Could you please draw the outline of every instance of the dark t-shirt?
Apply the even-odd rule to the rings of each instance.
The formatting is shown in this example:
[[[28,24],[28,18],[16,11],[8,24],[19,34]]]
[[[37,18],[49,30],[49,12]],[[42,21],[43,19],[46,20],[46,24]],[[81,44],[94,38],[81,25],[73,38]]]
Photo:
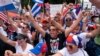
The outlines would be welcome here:
[[[46,33],[45,37],[44,38],[46,42],[48,49],[46,55],[46,56],[51,55],[52,55],[58,51],[59,50],[63,48],[64,47],[64,43],[66,39],[65,36],[65,34],[63,33],[58,34],[57,38],[53,38],[49,35],[51,34]]]

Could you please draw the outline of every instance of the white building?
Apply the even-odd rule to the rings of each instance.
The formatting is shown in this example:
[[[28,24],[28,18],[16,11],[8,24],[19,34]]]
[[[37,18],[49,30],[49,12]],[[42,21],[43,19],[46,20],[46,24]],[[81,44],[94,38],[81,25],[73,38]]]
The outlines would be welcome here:
[[[84,10],[85,8],[92,9],[92,5],[90,1],[88,0],[81,0],[81,4],[83,1],[83,6]]]

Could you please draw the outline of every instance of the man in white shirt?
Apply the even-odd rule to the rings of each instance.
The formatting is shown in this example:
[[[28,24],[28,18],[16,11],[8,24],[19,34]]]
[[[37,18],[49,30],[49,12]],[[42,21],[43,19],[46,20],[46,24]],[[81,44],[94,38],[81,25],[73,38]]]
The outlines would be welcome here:
[[[16,35],[17,41],[13,41],[7,38],[4,34],[0,33],[0,37],[1,35],[0,39],[4,42],[14,47],[15,47],[16,51],[16,53],[24,53],[22,54],[30,52],[31,49],[33,49],[33,46],[27,42],[29,42],[29,41],[27,36],[22,34],[19,34],[17,37]]]

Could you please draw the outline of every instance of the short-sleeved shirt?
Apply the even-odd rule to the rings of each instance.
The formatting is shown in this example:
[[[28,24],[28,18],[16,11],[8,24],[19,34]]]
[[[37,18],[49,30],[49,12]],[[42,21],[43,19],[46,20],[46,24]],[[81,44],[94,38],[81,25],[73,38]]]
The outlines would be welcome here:
[[[20,53],[24,54],[29,53],[32,48],[33,50],[33,46],[32,45],[27,43],[26,49],[23,51],[20,45],[18,45],[17,41],[16,43],[16,47],[15,45],[16,53]]]
[[[51,34],[46,33],[46,34],[44,38],[46,42],[48,49],[46,54],[48,54],[45,56],[52,55],[58,51],[59,50],[63,48],[64,47],[64,43],[66,39],[65,36],[65,34],[64,33],[58,34],[57,38],[53,38],[49,35]]]
[[[1,33],[5,36],[7,36],[7,34],[5,30],[4,32],[4,28],[0,26],[0,33]]]
[[[66,47],[61,50],[57,52],[64,56],[90,56],[86,53],[87,52],[82,49],[78,49],[78,51],[72,54],[69,53]]]

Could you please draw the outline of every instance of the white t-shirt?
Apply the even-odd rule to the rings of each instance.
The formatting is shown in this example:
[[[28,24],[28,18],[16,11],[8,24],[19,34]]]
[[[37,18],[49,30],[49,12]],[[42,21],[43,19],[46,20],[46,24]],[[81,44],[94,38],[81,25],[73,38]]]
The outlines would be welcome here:
[[[22,33],[22,29],[21,28],[17,28],[17,33],[21,34]]]
[[[0,34],[1,32],[4,36],[8,36],[7,35],[6,31],[4,31],[3,27],[0,26]]]
[[[58,52],[64,56],[90,56],[86,53],[87,52],[82,49],[79,49],[78,52],[71,54],[67,51],[67,48],[63,48],[62,50],[58,51]]]
[[[22,46],[17,45],[19,44],[17,42],[15,48],[16,49],[16,53],[20,53],[24,54],[29,53],[32,48],[33,50],[33,46],[32,45],[27,43],[27,46],[25,50],[23,51],[21,47]]]

